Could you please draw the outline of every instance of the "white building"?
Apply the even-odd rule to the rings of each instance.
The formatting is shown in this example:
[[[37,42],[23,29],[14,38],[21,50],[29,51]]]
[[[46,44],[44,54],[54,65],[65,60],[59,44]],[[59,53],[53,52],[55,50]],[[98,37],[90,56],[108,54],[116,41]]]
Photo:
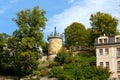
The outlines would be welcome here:
[[[116,79],[120,80],[120,35],[116,35],[115,37],[108,37],[104,35],[104,36],[99,37],[96,39],[95,40],[96,53],[96,57],[97,61],[95,62],[97,62],[97,66],[108,67],[109,71],[112,73],[110,77],[111,78],[118,78]]]

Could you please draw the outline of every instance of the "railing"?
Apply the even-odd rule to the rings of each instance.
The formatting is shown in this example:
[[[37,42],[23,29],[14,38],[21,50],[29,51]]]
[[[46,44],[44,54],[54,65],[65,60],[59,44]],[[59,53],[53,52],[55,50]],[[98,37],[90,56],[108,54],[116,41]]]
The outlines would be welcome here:
[[[58,38],[62,39],[63,37],[63,35],[61,34],[50,34],[49,36],[48,34],[48,39],[54,38]]]
[[[112,42],[104,43],[100,43],[97,42],[93,44],[96,45],[107,45],[116,44],[120,44],[120,42]]]

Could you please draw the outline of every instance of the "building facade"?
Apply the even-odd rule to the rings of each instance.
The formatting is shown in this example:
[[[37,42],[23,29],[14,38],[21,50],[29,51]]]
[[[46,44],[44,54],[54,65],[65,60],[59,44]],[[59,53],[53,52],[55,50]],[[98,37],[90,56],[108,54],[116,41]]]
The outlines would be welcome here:
[[[120,80],[120,35],[117,35],[113,37],[109,37],[104,35],[104,36],[99,37],[96,39],[95,40],[96,53],[96,57],[97,61],[95,62],[97,62],[97,66],[107,67],[111,73],[110,78],[115,78]]]
[[[51,33],[48,37],[48,43],[49,41],[48,50],[48,60],[51,61],[54,59],[57,54],[62,48],[62,35],[56,32],[56,26],[55,29],[54,33]]]

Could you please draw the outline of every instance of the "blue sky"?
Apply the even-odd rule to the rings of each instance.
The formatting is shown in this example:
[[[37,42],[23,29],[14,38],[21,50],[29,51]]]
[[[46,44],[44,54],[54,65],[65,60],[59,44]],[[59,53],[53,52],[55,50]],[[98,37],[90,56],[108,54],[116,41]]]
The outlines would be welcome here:
[[[89,23],[90,22],[89,19],[91,14],[94,14],[99,11],[110,14],[114,17],[118,18],[120,20],[120,7],[117,6],[120,5],[120,0],[0,0],[0,33],[4,32],[8,34],[12,35],[12,32],[17,29],[17,25],[12,20],[12,18],[16,18],[16,13],[20,12],[19,11],[27,9],[27,8],[32,9],[35,7],[33,6],[39,6],[41,10],[42,9],[43,9],[47,12],[46,13],[45,17],[46,16],[48,20],[46,24],[46,29],[44,30],[45,36],[44,34],[44,39],[47,39],[47,35],[51,33],[54,29],[55,25],[57,27],[57,31],[61,33],[63,33],[64,29],[72,23],[75,22],[79,22],[84,24],[86,28],[87,28],[91,27]],[[120,25],[118,27],[119,31],[120,29]],[[120,21],[118,22],[120,23]]]

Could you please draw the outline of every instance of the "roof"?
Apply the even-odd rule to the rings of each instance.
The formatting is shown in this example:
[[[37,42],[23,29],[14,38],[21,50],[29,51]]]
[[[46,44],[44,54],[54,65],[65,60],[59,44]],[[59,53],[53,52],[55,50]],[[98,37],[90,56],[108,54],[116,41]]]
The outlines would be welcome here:
[[[106,37],[102,38],[104,37],[99,37],[95,39],[94,45],[97,46],[103,45],[107,45],[120,44],[120,40],[119,38],[119,41],[116,41],[116,38],[119,37],[120,38],[120,35],[118,35],[114,37]],[[99,43],[98,39],[99,41],[99,39],[103,39],[106,38],[107,40],[107,42],[103,43]]]

